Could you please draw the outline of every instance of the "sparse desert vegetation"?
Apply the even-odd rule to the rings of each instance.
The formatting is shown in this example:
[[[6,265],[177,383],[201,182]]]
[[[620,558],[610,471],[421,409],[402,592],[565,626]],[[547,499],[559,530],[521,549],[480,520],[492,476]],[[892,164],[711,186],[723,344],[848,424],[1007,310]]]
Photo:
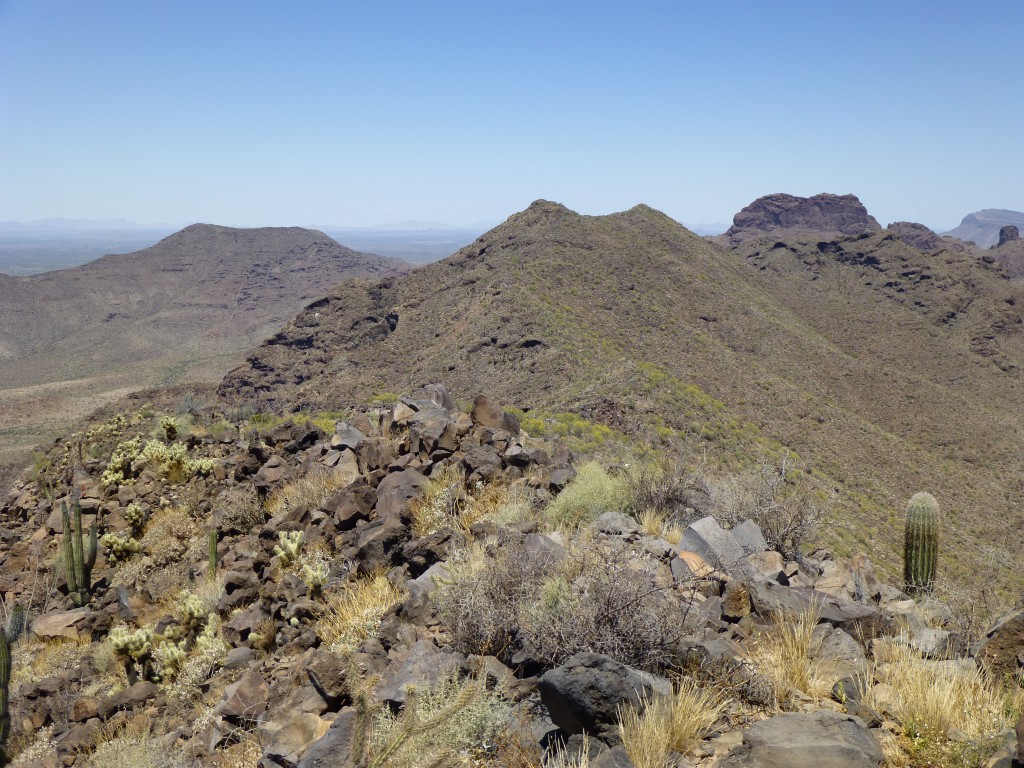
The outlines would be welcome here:
[[[613,758],[637,768],[666,768],[687,760],[701,766],[758,764],[760,746],[743,735],[786,727],[785,714],[805,718],[811,730],[838,717],[856,740],[859,759],[894,766],[979,766],[1012,744],[1011,730],[1024,705],[1014,646],[1005,634],[981,637],[988,624],[953,613],[938,581],[912,598],[880,578],[868,557],[840,558],[821,551],[819,522],[829,500],[813,496],[815,479],[783,457],[778,466],[728,472],[683,455],[667,461],[640,444],[626,459],[573,456],[554,443],[491,425],[507,418],[484,399],[465,410],[442,408],[448,393],[435,385],[392,403],[296,421],[247,417],[248,423],[207,427],[202,411],[182,420],[148,406],[109,417],[52,449],[4,509],[26,531],[7,555],[35,565],[11,572],[9,596],[28,606],[32,633],[13,642],[8,750],[15,766],[51,752],[76,765],[196,766],[205,759],[246,767],[275,754],[297,763],[324,750],[341,750],[358,768],[466,763],[486,768],[599,764]],[[64,537],[81,530],[83,557],[92,517],[97,520],[100,556],[78,586],[68,581]],[[144,450],[152,440],[185,447],[185,461],[202,462],[204,472],[167,471]],[[70,502],[84,522],[54,531],[41,513],[71,496],[71,479],[78,490]],[[450,424],[457,451],[439,443]]]

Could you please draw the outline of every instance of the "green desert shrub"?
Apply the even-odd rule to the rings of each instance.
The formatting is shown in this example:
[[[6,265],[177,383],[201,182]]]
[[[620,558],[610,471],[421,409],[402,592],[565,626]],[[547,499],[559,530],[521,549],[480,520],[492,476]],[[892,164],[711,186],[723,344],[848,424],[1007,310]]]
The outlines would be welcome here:
[[[518,649],[525,649],[547,666],[555,666],[579,652],[603,653],[628,664],[649,669],[661,669],[672,656],[684,622],[684,607],[669,585],[660,583],[655,572],[639,567],[633,554],[621,546],[582,537],[569,542],[564,552],[510,540],[489,551],[477,546],[449,562],[450,578],[442,582],[434,598],[453,645],[464,652],[496,654],[509,661]]]
[[[598,463],[593,461],[583,464],[578,470],[578,474],[547,507],[544,513],[546,520],[552,527],[564,530],[573,530],[590,523],[605,512],[625,510],[629,500],[627,482],[621,477],[615,477]]]

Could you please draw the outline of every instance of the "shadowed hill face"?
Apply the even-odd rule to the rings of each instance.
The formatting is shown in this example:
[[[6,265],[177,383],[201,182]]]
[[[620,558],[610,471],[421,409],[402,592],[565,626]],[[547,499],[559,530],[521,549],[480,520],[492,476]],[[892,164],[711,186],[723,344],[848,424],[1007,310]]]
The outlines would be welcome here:
[[[707,449],[715,461],[735,464],[790,445],[817,471],[823,489],[836,491],[843,510],[830,533],[840,547],[872,549],[872,558],[896,564],[905,497],[925,487],[956,511],[948,539],[963,559],[952,565],[959,575],[998,572],[1003,584],[1017,578],[982,549],[982,541],[1021,545],[1019,524],[1007,536],[1004,525],[1019,516],[1022,422],[1017,405],[1024,394],[1020,308],[1024,297],[998,270],[958,250],[926,255],[885,230],[854,237],[751,241],[735,254],[724,251],[645,205],[606,217],[583,217],[553,203],[539,201],[448,259],[383,282],[346,284],[309,307],[226,378],[220,390],[227,399],[255,399],[270,407],[288,409],[304,405],[334,408],[426,381],[445,380],[462,399],[481,391],[527,407],[565,408],[604,414],[611,425],[639,434],[681,437]]]
[[[1024,281],[1024,240],[1018,239],[1008,239],[1002,244],[991,249],[988,255],[996,259],[1013,281]]]

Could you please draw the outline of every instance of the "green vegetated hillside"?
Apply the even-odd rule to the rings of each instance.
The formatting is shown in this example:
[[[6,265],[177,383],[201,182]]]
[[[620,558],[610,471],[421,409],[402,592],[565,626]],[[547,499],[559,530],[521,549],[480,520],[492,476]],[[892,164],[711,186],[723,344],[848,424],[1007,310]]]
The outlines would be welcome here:
[[[896,569],[905,501],[915,490],[930,489],[945,509],[942,569],[959,582],[1016,587],[1022,581],[1010,555],[1020,547],[1022,362],[1021,287],[964,249],[925,254],[885,230],[824,241],[787,232],[745,241],[728,252],[644,205],[609,216],[583,217],[557,204],[539,201],[447,259],[380,282],[347,282],[304,310],[227,377],[219,390],[225,398],[279,410],[339,407],[431,381],[443,381],[462,399],[481,391],[540,415],[570,411],[643,442],[679,447],[713,469],[776,460],[787,448],[796,452],[822,495],[834,497],[834,514],[825,538],[842,553],[865,548],[881,566]]]

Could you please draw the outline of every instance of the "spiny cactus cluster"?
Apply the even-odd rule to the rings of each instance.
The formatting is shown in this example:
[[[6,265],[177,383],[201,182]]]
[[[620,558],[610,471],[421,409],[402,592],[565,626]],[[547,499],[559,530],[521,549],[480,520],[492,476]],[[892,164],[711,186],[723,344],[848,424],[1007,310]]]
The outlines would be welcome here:
[[[904,580],[907,593],[913,595],[929,592],[933,588],[937,570],[939,509],[935,498],[927,493],[916,493],[909,502],[906,517],[904,551]]]
[[[94,520],[86,539],[82,532],[82,520],[79,491],[75,489],[72,494],[72,510],[70,514],[66,502],[61,502],[63,542],[63,554],[69,594],[76,606],[82,607],[88,604],[90,597],[91,577],[92,569],[95,564],[97,551],[97,519]],[[74,524],[72,528],[72,513]]]
[[[139,502],[133,502],[127,506],[124,512],[124,518],[133,536],[138,536],[142,531],[148,518],[148,512]]]
[[[12,662],[11,647],[20,636],[25,627],[25,612],[21,606],[16,605],[9,615],[5,627],[0,633],[0,765],[6,764],[5,744],[10,730],[10,717],[8,708],[9,690]]]
[[[125,657],[125,669],[130,683],[134,683],[141,679],[151,679],[153,675],[153,650],[154,634],[151,628],[141,628],[131,632],[125,627],[114,627],[109,634],[109,640],[116,654]]]
[[[104,549],[106,554],[107,562],[113,565],[127,560],[134,554],[140,552],[142,548],[140,542],[134,538],[125,534],[105,534],[100,540],[100,544]]]
[[[274,550],[275,554],[279,559],[282,566],[286,566],[296,560],[301,553],[304,540],[304,535],[302,531],[281,531],[279,534],[279,543]]]

